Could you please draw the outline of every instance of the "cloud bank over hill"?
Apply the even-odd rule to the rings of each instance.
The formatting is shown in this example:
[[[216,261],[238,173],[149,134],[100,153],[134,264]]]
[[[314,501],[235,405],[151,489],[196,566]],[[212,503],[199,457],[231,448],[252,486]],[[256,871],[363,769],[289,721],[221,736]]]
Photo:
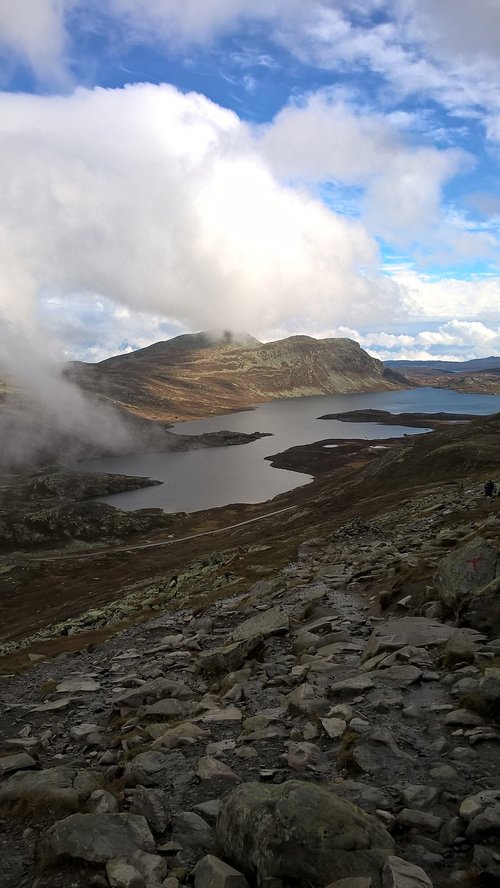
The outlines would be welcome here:
[[[379,257],[376,244],[362,224],[336,214],[304,190],[288,187],[273,175],[248,127],[234,115],[198,95],[183,95],[170,86],[141,85],[119,90],[79,90],[67,97],[0,95],[0,143],[2,147],[0,229],[0,311],[4,321],[33,332],[38,322],[38,294],[58,299],[97,293],[130,310],[158,313],[191,327],[224,326],[249,329],[271,326],[291,315],[324,322],[332,317],[368,319],[400,311],[400,288],[378,273]]]
[[[12,363],[8,352],[37,337],[41,353],[96,359],[181,332],[219,325],[248,329],[261,339],[297,332],[335,336],[344,327],[368,335],[378,355],[384,336],[393,336],[394,349],[412,347],[390,329],[420,319],[419,335],[436,333],[451,321],[480,324],[494,336],[500,322],[500,213],[494,201],[496,174],[469,196],[475,219],[455,200],[454,185],[474,177],[478,161],[477,131],[482,128],[482,149],[493,157],[500,141],[500,8],[495,0],[441,0],[184,0],[0,0],[0,88],[21,76],[16,91],[0,93],[0,321],[0,361]],[[108,63],[108,82],[138,75],[125,64],[131,46],[181,70],[216,71],[219,89],[228,63],[236,76],[226,89],[259,90],[258,70],[291,68],[280,106],[260,119],[243,106],[238,114],[198,93],[155,82],[107,89],[93,86]],[[426,272],[432,265],[460,269],[432,282]],[[482,347],[478,336],[461,345],[473,357]],[[480,261],[497,270],[488,276],[477,270]],[[31,75],[31,94],[21,94]]]

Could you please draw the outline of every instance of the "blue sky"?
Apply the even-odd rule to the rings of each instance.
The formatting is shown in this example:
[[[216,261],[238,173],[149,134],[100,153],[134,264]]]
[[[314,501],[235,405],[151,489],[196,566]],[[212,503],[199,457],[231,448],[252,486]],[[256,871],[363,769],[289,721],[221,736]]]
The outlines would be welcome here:
[[[54,356],[95,360],[183,332],[222,325],[246,330],[265,340],[301,332],[316,336],[351,336],[378,357],[462,359],[500,353],[500,4],[493,0],[243,0],[0,0],[0,318],[4,332],[0,346],[7,357],[13,336],[40,343]]]

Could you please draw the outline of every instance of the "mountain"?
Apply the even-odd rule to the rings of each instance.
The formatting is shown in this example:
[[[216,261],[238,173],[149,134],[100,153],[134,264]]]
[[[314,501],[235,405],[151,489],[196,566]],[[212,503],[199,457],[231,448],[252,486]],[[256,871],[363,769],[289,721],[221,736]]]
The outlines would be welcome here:
[[[466,393],[489,394],[500,394],[500,357],[490,356],[485,358],[462,361],[388,361],[384,363],[386,367],[403,373],[414,383],[418,385],[430,385]]]
[[[428,371],[434,373],[442,372],[447,374],[451,372],[473,372],[495,370],[500,369],[500,357],[496,356],[489,356],[489,357],[464,361],[453,361],[431,360],[426,361],[398,360],[384,361],[385,366],[402,372],[409,371],[423,373]]]
[[[232,334],[228,332],[207,331],[195,334],[187,334],[94,364],[73,361],[66,369],[66,375],[86,391],[105,399],[138,416],[163,421],[201,417],[249,407],[256,403],[277,398],[410,387],[410,383],[402,376],[368,355],[356,342],[348,339],[329,339],[319,340],[306,336],[295,336],[269,343],[262,343],[247,334]]]

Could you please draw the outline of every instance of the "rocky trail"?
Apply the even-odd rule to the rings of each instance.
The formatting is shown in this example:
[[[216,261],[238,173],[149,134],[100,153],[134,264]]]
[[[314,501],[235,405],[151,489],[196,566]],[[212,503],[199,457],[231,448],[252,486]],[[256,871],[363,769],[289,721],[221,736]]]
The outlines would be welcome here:
[[[477,488],[469,488],[458,505],[452,495],[432,495],[364,523],[355,518],[327,537],[303,540],[296,560],[242,592],[191,608],[187,600],[95,647],[37,663],[31,671],[2,681],[0,729],[0,841],[3,888],[160,888],[194,884],[195,888],[241,888],[245,886],[325,888],[419,888],[500,884],[500,560],[500,520],[495,502],[477,521],[463,521],[464,509],[477,500]]]

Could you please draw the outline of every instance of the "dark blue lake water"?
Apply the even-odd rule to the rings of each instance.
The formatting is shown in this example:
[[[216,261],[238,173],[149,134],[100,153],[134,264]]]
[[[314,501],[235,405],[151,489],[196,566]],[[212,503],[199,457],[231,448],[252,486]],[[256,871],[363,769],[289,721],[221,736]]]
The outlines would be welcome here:
[[[274,468],[263,458],[294,446],[334,438],[382,439],[401,435],[422,433],[426,430],[369,423],[348,423],[332,420],[318,420],[319,415],[370,408],[386,410],[392,413],[415,412],[447,412],[483,415],[500,412],[500,396],[463,394],[436,388],[421,388],[410,390],[310,397],[277,400],[258,406],[253,410],[177,424],[172,428],[174,432],[197,435],[206,432],[225,430],[248,432],[269,432],[273,435],[245,445],[181,452],[146,453],[87,461],[84,466],[92,470],[150,477],[164,482],[161,486],[113,495],[103,500],[120,508],[132,510],[156,506],[168,512],[192,512],[239,502],[253,503],[266,501],[281,493],[309,483],[313,479],[303,474]]]

